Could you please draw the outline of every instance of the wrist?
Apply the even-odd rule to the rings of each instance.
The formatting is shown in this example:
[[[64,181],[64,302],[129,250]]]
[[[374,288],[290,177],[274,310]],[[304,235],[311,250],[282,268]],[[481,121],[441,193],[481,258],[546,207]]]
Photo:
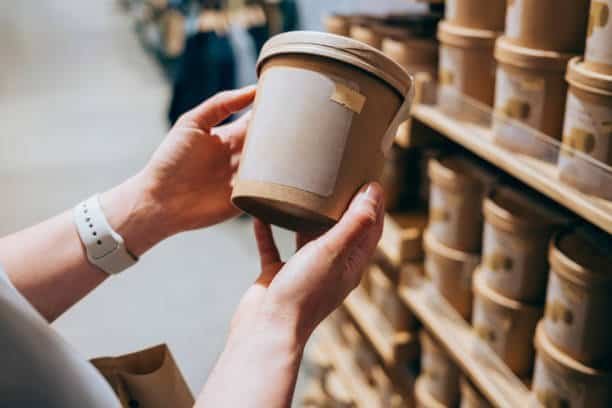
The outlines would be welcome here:
[[[130,253],[139,257],[159,242],[172,234],[171,229],[167,224],[167,219],[163,215],[162,208],[150,197],[144,176],[140,173],[115,187],[101,194],[99,200],[104,213],[110,225],[123,239],[126,247]]]

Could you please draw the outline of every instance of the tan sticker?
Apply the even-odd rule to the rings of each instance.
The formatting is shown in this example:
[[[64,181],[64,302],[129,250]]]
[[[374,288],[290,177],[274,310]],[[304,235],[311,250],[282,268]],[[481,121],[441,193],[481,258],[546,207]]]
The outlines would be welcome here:
[[[609,19],[609,8],[607,4],[600,2],[594,1],[591,5],[587,36],[590,37],[595,29],[605,27]]]
[[[336,83],[335,86],[334,91],[330,98],[332,101],[336,102],[345,107],[356,113],[361,113],[366,101],[366,97],[355,90],[345,85],[340,83]]]
[[[591,133],[585,130],[578,128],[574,127],[570,129],[570,133],[565,137],[568,142],[569,146],[575,149],[586,153],[590,153],[594,150],[595,146],[595,136]]]

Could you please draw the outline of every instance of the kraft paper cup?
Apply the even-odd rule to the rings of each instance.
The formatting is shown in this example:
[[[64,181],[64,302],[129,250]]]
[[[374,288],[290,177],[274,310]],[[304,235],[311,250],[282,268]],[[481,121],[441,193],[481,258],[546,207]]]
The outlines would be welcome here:
[[[412,74],[423,72],[429,73],[434,79],[436,75],[438,63],[438,42],[434,39],[427,39],[406,36],[402,37],[385,37],[382,41],[381,49],[383,53],[403,67],[407,71]]]
[[[537,351],[532,389],[533,397],[540,404],[546,407],[575,407],[602,408],[612,406],[612,372],[600,370],[589,367],[574,360],[565,354],[554,345],[547,336],[543,326],[539,323],[535,340],[535,344]]]
[[[438,26],[438,38],[440,42],[439,69],[438,77],[440,85],[455,90],[492,107],[495,81],[495,62],[493,56],[494,43],[499,33],[494,31],[471,29],[452,25],[442,20]]]
[[[581,226],[573,230],[566,230],[557,234],[551,242],[549,256],[551,268],[546,301],[546,311],[543,327],[548,337],[553,344],[574,359],[588,365],[595,367],[611,366],[612,360],[612,326],[611,322],[612,302],[612,242],[609,235],[592,227]]]
[[[446,0],[445,5],[445,19],[452,24],[469,28],[489,30],[500,32],[504,30],[506,4],[506,0]]]
[[[506,15],[505,34],[510,42],[524,47],[569,53],[580,54],[584,50],[589,8],[589,1],[581,0],[508,0]]]
[[[591,70],[609,75],[612,75],[612,49],[609,44],[612,44],[612,0],[599,0],[591,2],[587,32],[586,48],[585,53],[585,67]]]
[[[264,45],[257,66],[259,81],[252,119],[249,127],[239,170],[233,189],[232,202],[244,211],[270,223],[294,230],[321,230],[329,227],[337,221],[361,186],[380,177],[385,159],[391,148],[397,128],[408,116],[412,79],[404,69],[373,48],[349,38],[323,33],[299,31],[276,35]]]
[[[496,42],[495,57],[498,63],[496,79],[494,108],[495,112],[493,126],[494,142],[510,150],[536,157],[543,156],[545,147],[533,135],[520,132],[506,119],[514,119],[557,140],[561,139],[567,85],[564,78],[567,63],[573,55],[550,51],[531,49],[512,44],[506,37],[502,37]]]
[[[549,268],[546,256],[550,239],[555,230],[567,224],[569,220],[566,215],[537,196],[507,187],[496,187],[483,202],[483,209],[485,220],[482,256],[483,260],[482,271],[484,281],[491,289],[508,298],[532,304],[543,304]]]
[[[460,408],[491,408],[493,407],[483,395],[475,387],[466,377],[460,376],[460,383],[461,401]]]
[[[425,330],[420,330],[419,335],[422,353],[421,356],[421,375],[424,379],[425,387],[429,395],[445,406],[456,406],[459,400],[459,383],[460,369],[451,359],[446,352]]]
[[[427,380],[424,376],[419,376],[415,383],[414,389],[415,407],[418,408],[446,408],[447,406],[443,404],[438,401],[428,392],[426,384]]]
[[[394,331],[404,331],[412,329],[416,327],[418,323],[415,317],[399,297],[396,286],[387,278],[382,270],[377,265],[372,265],[369,270],[370,290],[370,297],[372,304],[378,308]],[[394,333],[388,333],[390,336]]]
[[[433,237],[429,231],[426,231],[424,238],[424,244],[426,256],[425,263],[425,269],[427,274],[438,291],[455,309],[463,318],[469,321],[472,310],[472,282],[473,274],[480,261],[480,255],[463,252],[449,248],[440,243]]]
[[[476,272],[474,279],[474,305],[472,317],[472,321],[475,332],[500,357],[517,376],[522,377],[527,376],[531,371],[533,362],[534,352],[532,339],[535,333],[536,324],[542,315],[542,308],[522,303],[505,297],[495,292],[486,285],[480,272]]]
[[[328,16],[324,20],[324,25],[327,32],[338,35],[345,36],[350,36],[351,16],[339,14],[333,14]]]
[[[429,231],[437,241],[450,248],[468,252],[480,252],[482,240],[482,201],[495,181],[495,177],[487,168],[475,161],[464,156],[452,155],[437,159],[431,158],[428,164],[428,174],[430,179],[429,208]]]
[[[569,61],[567,77],[569,85],[563,130],[563,145],[573,149],[563,149],[558,162],[559,170],[559,178],[564,182],[586,193],[612,200],[612,76],[590,70],[587,64],[577,57]],[[573,150],[577,150],[589,156],[588,158],[575,154]],[[590,157],[602,166],[591,162]]]

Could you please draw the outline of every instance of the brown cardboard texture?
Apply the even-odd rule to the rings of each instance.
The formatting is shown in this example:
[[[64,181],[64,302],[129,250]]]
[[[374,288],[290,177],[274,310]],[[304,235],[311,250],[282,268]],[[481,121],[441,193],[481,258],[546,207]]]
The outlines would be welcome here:
[[[510,42],[525,47],[536,49],[547,50],[579,54],[584,50],[589,10],[589,1],[581,0],[516,0],[508,2],[506,14],[505,34]]]
[[[438,38],[440,42],[439,73],[439,80],[441,84],[451,86],[460,92],[490,106],[493,104],[495,63],[493,56],[493,49],[498,33],[493,31],[471,29],[452,25],[442,20],[438,26]]]
[[[474,276],[474,307],[472,316],[474,330],[507,365],[517,376],[522,377],[528,375],[532,370],[534,351],[532,340],[535,333],[536,324],[542,315],[542,308],[522,303],[505,297],[495,292],[485,284],[481,272],[477,271]]]
[[[505,37],[501,37],[496,41],[495,56],[498,64],[495,95],[494,142],[515,151],[538,157],[538,152],[532,149],[531,144],[524,146],[518,144],[514,137],[513,128],[507,125],[507,118],[518,120],[556,139],[561,140],[567,85],[564,79],[566,64],[574,55],[527,48],[515,45]]]
[[[470,28],[497,31],[503,31],[505,22],[506,0],[446,0],[445,15],[445,19],[450,23],[456,25]]]
[[[397,127],[406,117],[410,90],[412,86],[411,77],[398,65],[373,48],[345,37],[313,32],[290,32],[273,37],[264,47],[257,65],[260,81],[238,175],[234,185],[232,200],[235,205],[247,212],[268,222],[293,230],[319,230],[329,227],[339,219],[353,196],[363,184],[380,178],[385,157],[389,151]]]
[[[583,226],[576,229],[569,229],[558,233],[551,242],[549,254],[551,269],[547,293],[545,318],[543,326],[549,339],[559,348],[573,358],[593,367],[612,367],[612,351],[610,347],[612,340],[612,328],[609,315],[612,308],[612,241],[608,235],[592,227]]]

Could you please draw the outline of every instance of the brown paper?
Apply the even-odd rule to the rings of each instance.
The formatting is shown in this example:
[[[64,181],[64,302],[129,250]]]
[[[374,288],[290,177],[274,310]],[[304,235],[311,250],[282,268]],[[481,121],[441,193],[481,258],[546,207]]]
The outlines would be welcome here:
[[[163,344],[151,348],[117,357],[104,357],[91,360],[92,364],[97,368],[114,390],[124,408],[165,408],[169,407],[176,408],[189,408],[193,406],[194,399],[167,345]]]

